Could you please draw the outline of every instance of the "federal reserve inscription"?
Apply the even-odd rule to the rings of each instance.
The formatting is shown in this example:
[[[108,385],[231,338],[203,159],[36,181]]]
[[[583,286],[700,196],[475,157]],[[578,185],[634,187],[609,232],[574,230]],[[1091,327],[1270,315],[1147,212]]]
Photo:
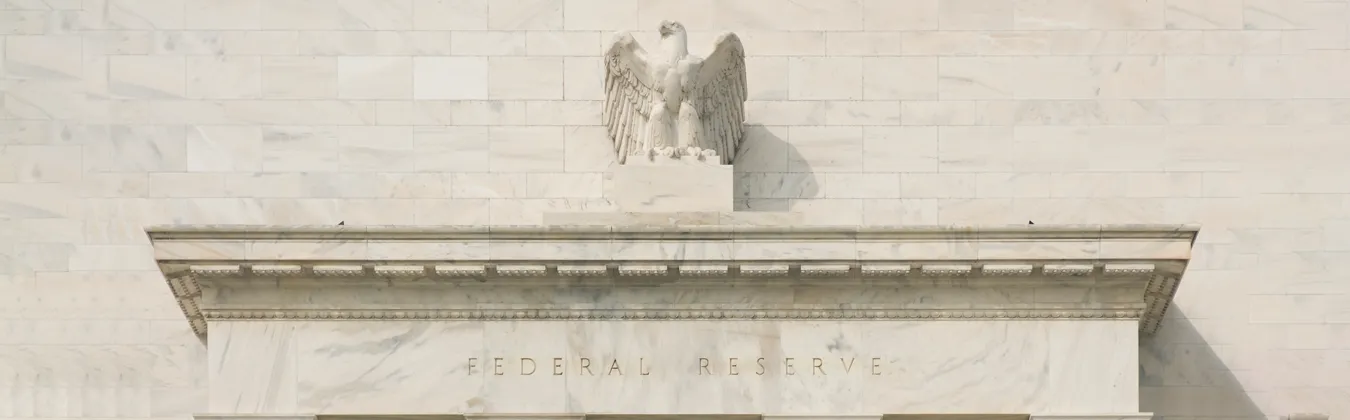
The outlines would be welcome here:
[[[467,363],[467,375],[522,376],[547,375],[616,376],[637,375],[686,374],[703,376],[780,375],[794,376],[799,375],[827,376],[832,375],[861,375],[882,376],[884,371],[884,362],[882,358],[848,357],[786,357],[778,358],[756,357],[745,358],[733,357],[716,358],[710,357],[696,357],[685,360],[656,360],[644,357],[632,358],[601,358],[575,357],[569,358],[494,357],[490,358],[468,358]]]

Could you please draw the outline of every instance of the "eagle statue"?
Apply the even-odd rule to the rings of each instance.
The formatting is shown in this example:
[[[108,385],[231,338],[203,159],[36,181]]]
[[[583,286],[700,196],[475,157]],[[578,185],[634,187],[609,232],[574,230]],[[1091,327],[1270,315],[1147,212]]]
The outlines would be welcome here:
[[[614,143],[618,162],[623,165],[631,155],[647,158],[691,156],[705,160],[716,159],[721,164],[732,164],[743,134],[744,108],[747,92],[744,52],[739,36],[727,32],[716,39],[714,50],[705,58],[689,55],[686,30],[679,22],[663,21],[660,25],[660,51],[652,56],[637,43],[631,34],[620,32],[605,53],[606,79],[602,118]]]

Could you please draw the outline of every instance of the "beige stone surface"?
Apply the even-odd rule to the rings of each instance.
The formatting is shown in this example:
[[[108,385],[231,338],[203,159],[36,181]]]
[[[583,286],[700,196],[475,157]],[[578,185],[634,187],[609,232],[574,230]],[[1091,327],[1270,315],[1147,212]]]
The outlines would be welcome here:
[[[1179,419],[1270,419],[1298,412],[1350,417],[1350,186],[1344,164],[1350,153],[1350,8],[1345,0],[1148,0],[1039,1],[987,0],[542,0],[538,2],[482,0],[261,1],[257,0],[12,0],[0,2],[3,97],[0,114],[0,418],[182,418],[208,410],[209,357],[166,288],[143,227],[163,224],[538,225],[554,212],[614,212],[611,146],[599,119],[601,92],[581,91],[602,81],[600,50],[610,31],[632,30],[644,45],[654,45],[654,23],[670,18],[686,24],[692,45],[710,45],[716,32],[735,31],[745,43],[750,96],[746,104],[747,134],[735,173],[736,210],[800,213],[804,225],[913,225],[1196,223],[1204,226],[1182,285],[1157,336],[1139,342],[1139,411]],[[551,69],[527,80],[500,80],[501,75],[534,74],[519,65]]]

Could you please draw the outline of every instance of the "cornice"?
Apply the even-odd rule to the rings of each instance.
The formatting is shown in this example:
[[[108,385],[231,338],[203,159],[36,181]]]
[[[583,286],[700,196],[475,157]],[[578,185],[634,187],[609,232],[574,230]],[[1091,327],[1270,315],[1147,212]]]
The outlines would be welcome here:
[[[607,240],[611,239],[660,240],[677,238],[684,240],[729,240],[733,239],[792,240],[965,240],[986,239],[1049,240],[1096,240],[1106,238],[1131,239],[1194,239],[1199,230],[1199,225],[1142,225],[964,226],[793,226],[717,225],[663,226],[654,225],[616,226],[441,226],[420,227],[400,226],[314,226],[238,225],[165,225],[148,227],[146,231],[151,241],[197,239],[224,240],[356,240],[379,241],[429,240],[446,241],[509,240]]]
[[[205,336],[208,320],[278,319],[309,320],[761,320],[786,319],[899,320],[1046,319],[1139,319],[1141,334],[1155,333],[1177,287],[1198,228],[1191,226],[888,227],[640,226],[632,227],[552,226],[474,228],[214,226],[157,227],[148,229],[162,271],[195,332]],[[677,284],[686,287],[722,286],[734,281],[738,288],[776,285],[989,288],[1048,287],[1114,287],[1140,291],[1138,301],[1082,306],[982,307],[948,303],[938,307],[756,306],[752,304],[713,308],[692,306],[655,308],[625,303],[603,308],[552,307],[540,304],[525,308],[365,305],[308,308],[301,305],[240,307],[203,302],[203,289],[219,284],[251,283],[269,287],[338,285],[375,288],[426,287],[596,286],[619,287]]]
[[[798,309],[727,309],[709,310],[687,309],[477,309],[427,310],[423,309],[351,310],[324,310],[316,309],[294,310],[207,310],[203,316],[209,320],[271,320],[280,319],[303,320],[474,320],[481,321],[504,320],[609,320],[630,321],[653,320],[784,320],[799,319],[822,320],[981,320],[1012,319],[1140,319],[1142,309],[1119,308],[1065,309]]]
[[[1065,263],[1054,261],[1024,261],[1009,263],[934,262],[821,263],[814,261],[756,261],[673,263],[664,261],[612,262],[594,261],[528,261],[505,264],[471,263],[436,264],[417,261],[380,261],[277,263],[226,263],[211,265],[191,265],[175,274],[189,274],[198,279],[231,278],[319,279],[328,278],[356,278],[367,280],[394,278],[446,279],[469,278],[480,280],[492,279],[497,284],[520,282],[539,277],[564,278],[605,277],[609,278],[680,277],[683,282],[705,278],[718,282],[733,278],[765,277],[763,284],[779,280],[801,285],[814,278],[858,277],[867,278],[962,278],[968,280],[986,279],[1005,284],[1016,284],[1008,278],[1032,279],[1034,284],[1057,281],[1054,277],[1077,277],[1096,275],[1106,278],[1166,273],[1167,268],[1148,263]]]

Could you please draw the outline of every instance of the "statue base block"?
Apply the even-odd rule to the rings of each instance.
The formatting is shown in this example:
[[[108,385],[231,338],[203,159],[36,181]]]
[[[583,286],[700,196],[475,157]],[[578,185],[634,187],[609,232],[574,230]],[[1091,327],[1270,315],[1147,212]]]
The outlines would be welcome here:
[[[716,161],[706,161],[691,157],[674,158],[660,157],[651,160],[634,156],[626,164],[616,166],[613,176],[613,198],[620,212],[733,212],[733,167]]]
[[[567,212],[545,213],[543,217],[544,224],[550,226],[800,226],[803,222],[802,213],[792,212],[741,212],[678,212],[656,213],[649,212],[639,213],[613,212]]]

